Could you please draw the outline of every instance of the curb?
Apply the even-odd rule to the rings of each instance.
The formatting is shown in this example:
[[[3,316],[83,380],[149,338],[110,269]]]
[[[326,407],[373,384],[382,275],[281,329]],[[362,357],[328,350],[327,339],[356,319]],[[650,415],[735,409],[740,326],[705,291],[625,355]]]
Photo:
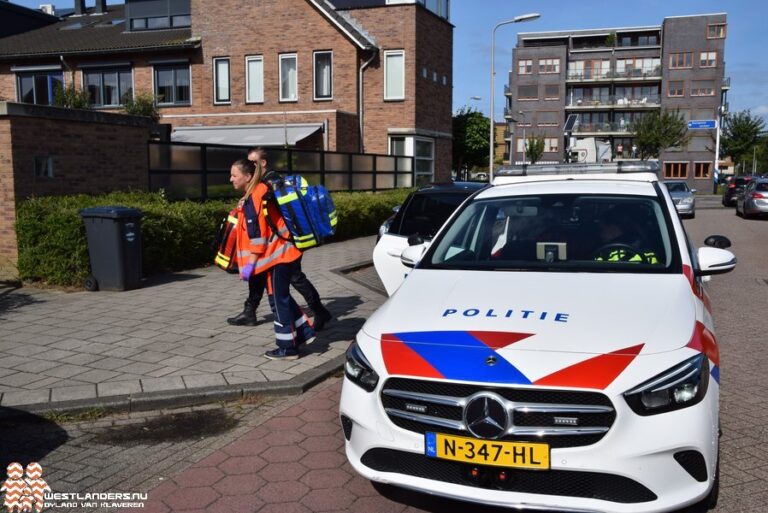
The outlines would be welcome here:
[[[93,409],[99,409],[109,413],[135,412],[169,408],[175,408],[195,406],[218,402],[229,402],[260,394],[272,396],[281,396],[300,395],[342,369],[344,365],[345,356],[341,355],[319,366],[294,377],[289,380],[269,382],[257,382],[233,385],[194,388],[176,391],[158,391],[91,399],[86,399],[0,407],[0,420],[32,414],[54,413],[75,415]]]

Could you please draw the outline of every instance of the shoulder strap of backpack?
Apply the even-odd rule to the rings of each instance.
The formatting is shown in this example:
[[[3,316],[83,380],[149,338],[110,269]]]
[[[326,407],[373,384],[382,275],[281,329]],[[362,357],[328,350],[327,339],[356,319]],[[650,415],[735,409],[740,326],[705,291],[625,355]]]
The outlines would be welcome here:
[[[287,242],[293,242],[290,233],[287,237],[280,235],[279,230],[274,221],[269,214],[267,207],[267,204],[271,201],[279,213],[280,211],[279,206],[274,192],[275,186],[282,186],[282,176],[273,171],[267,174],[262,180],[267,187],[267,191],[263,197],[262,213],[268,226],[269,226],[273,233],[273,235]]]

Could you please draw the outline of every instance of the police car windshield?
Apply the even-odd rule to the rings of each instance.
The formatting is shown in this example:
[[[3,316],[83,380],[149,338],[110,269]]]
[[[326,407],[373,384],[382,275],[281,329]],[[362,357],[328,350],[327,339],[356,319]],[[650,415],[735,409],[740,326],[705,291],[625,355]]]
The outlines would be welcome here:
[[[486,199],[472,202],[457,217],[434,244],[422,262],[421,268],[485,270],[575,271],[647,273],[679,272],[680,264],[676,245],[662,207],[656,197],[571,194],[548,194]]]

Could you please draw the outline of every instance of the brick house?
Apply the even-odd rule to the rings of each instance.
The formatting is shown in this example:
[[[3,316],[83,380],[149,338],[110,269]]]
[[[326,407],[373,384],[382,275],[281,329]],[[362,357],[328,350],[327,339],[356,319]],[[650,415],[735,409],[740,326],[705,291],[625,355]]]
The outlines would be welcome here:
[[[72,83],[89,91],[94,109],[116,110],[126,98],[144,91],[155,95],[163,122],[173,125],[172,140],[185,142],[298,147],[335,151],[414,155],[417,181],[443,180],[451,176],[452,26],[448,20],[448,1],[398,0],[260,0],[246,4],[232,0],[126,0],[125,5],[106,5],[105,0],[98,0],[95,8],[85,9],[84,0],[76,0],[75,14],[49,26],[0,40],[0,96],[21,102],[50,104],[56,85]]]

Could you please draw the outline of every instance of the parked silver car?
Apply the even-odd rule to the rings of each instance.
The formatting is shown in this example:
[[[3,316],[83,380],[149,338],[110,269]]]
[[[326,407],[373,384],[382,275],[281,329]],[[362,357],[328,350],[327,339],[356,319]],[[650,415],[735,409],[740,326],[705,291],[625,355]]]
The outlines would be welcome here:
[[[736,214],[741,215],[745,218],[760,215],[764,215],[768,214],[768,179],[762,178],[750,181],[742,193],[736,198]]]
[[[670,180],[664,182],[672,198],[678,213],[681,217],[695,218],[695,197],[696,189],[690,189],[686,181],[674,181]]]

